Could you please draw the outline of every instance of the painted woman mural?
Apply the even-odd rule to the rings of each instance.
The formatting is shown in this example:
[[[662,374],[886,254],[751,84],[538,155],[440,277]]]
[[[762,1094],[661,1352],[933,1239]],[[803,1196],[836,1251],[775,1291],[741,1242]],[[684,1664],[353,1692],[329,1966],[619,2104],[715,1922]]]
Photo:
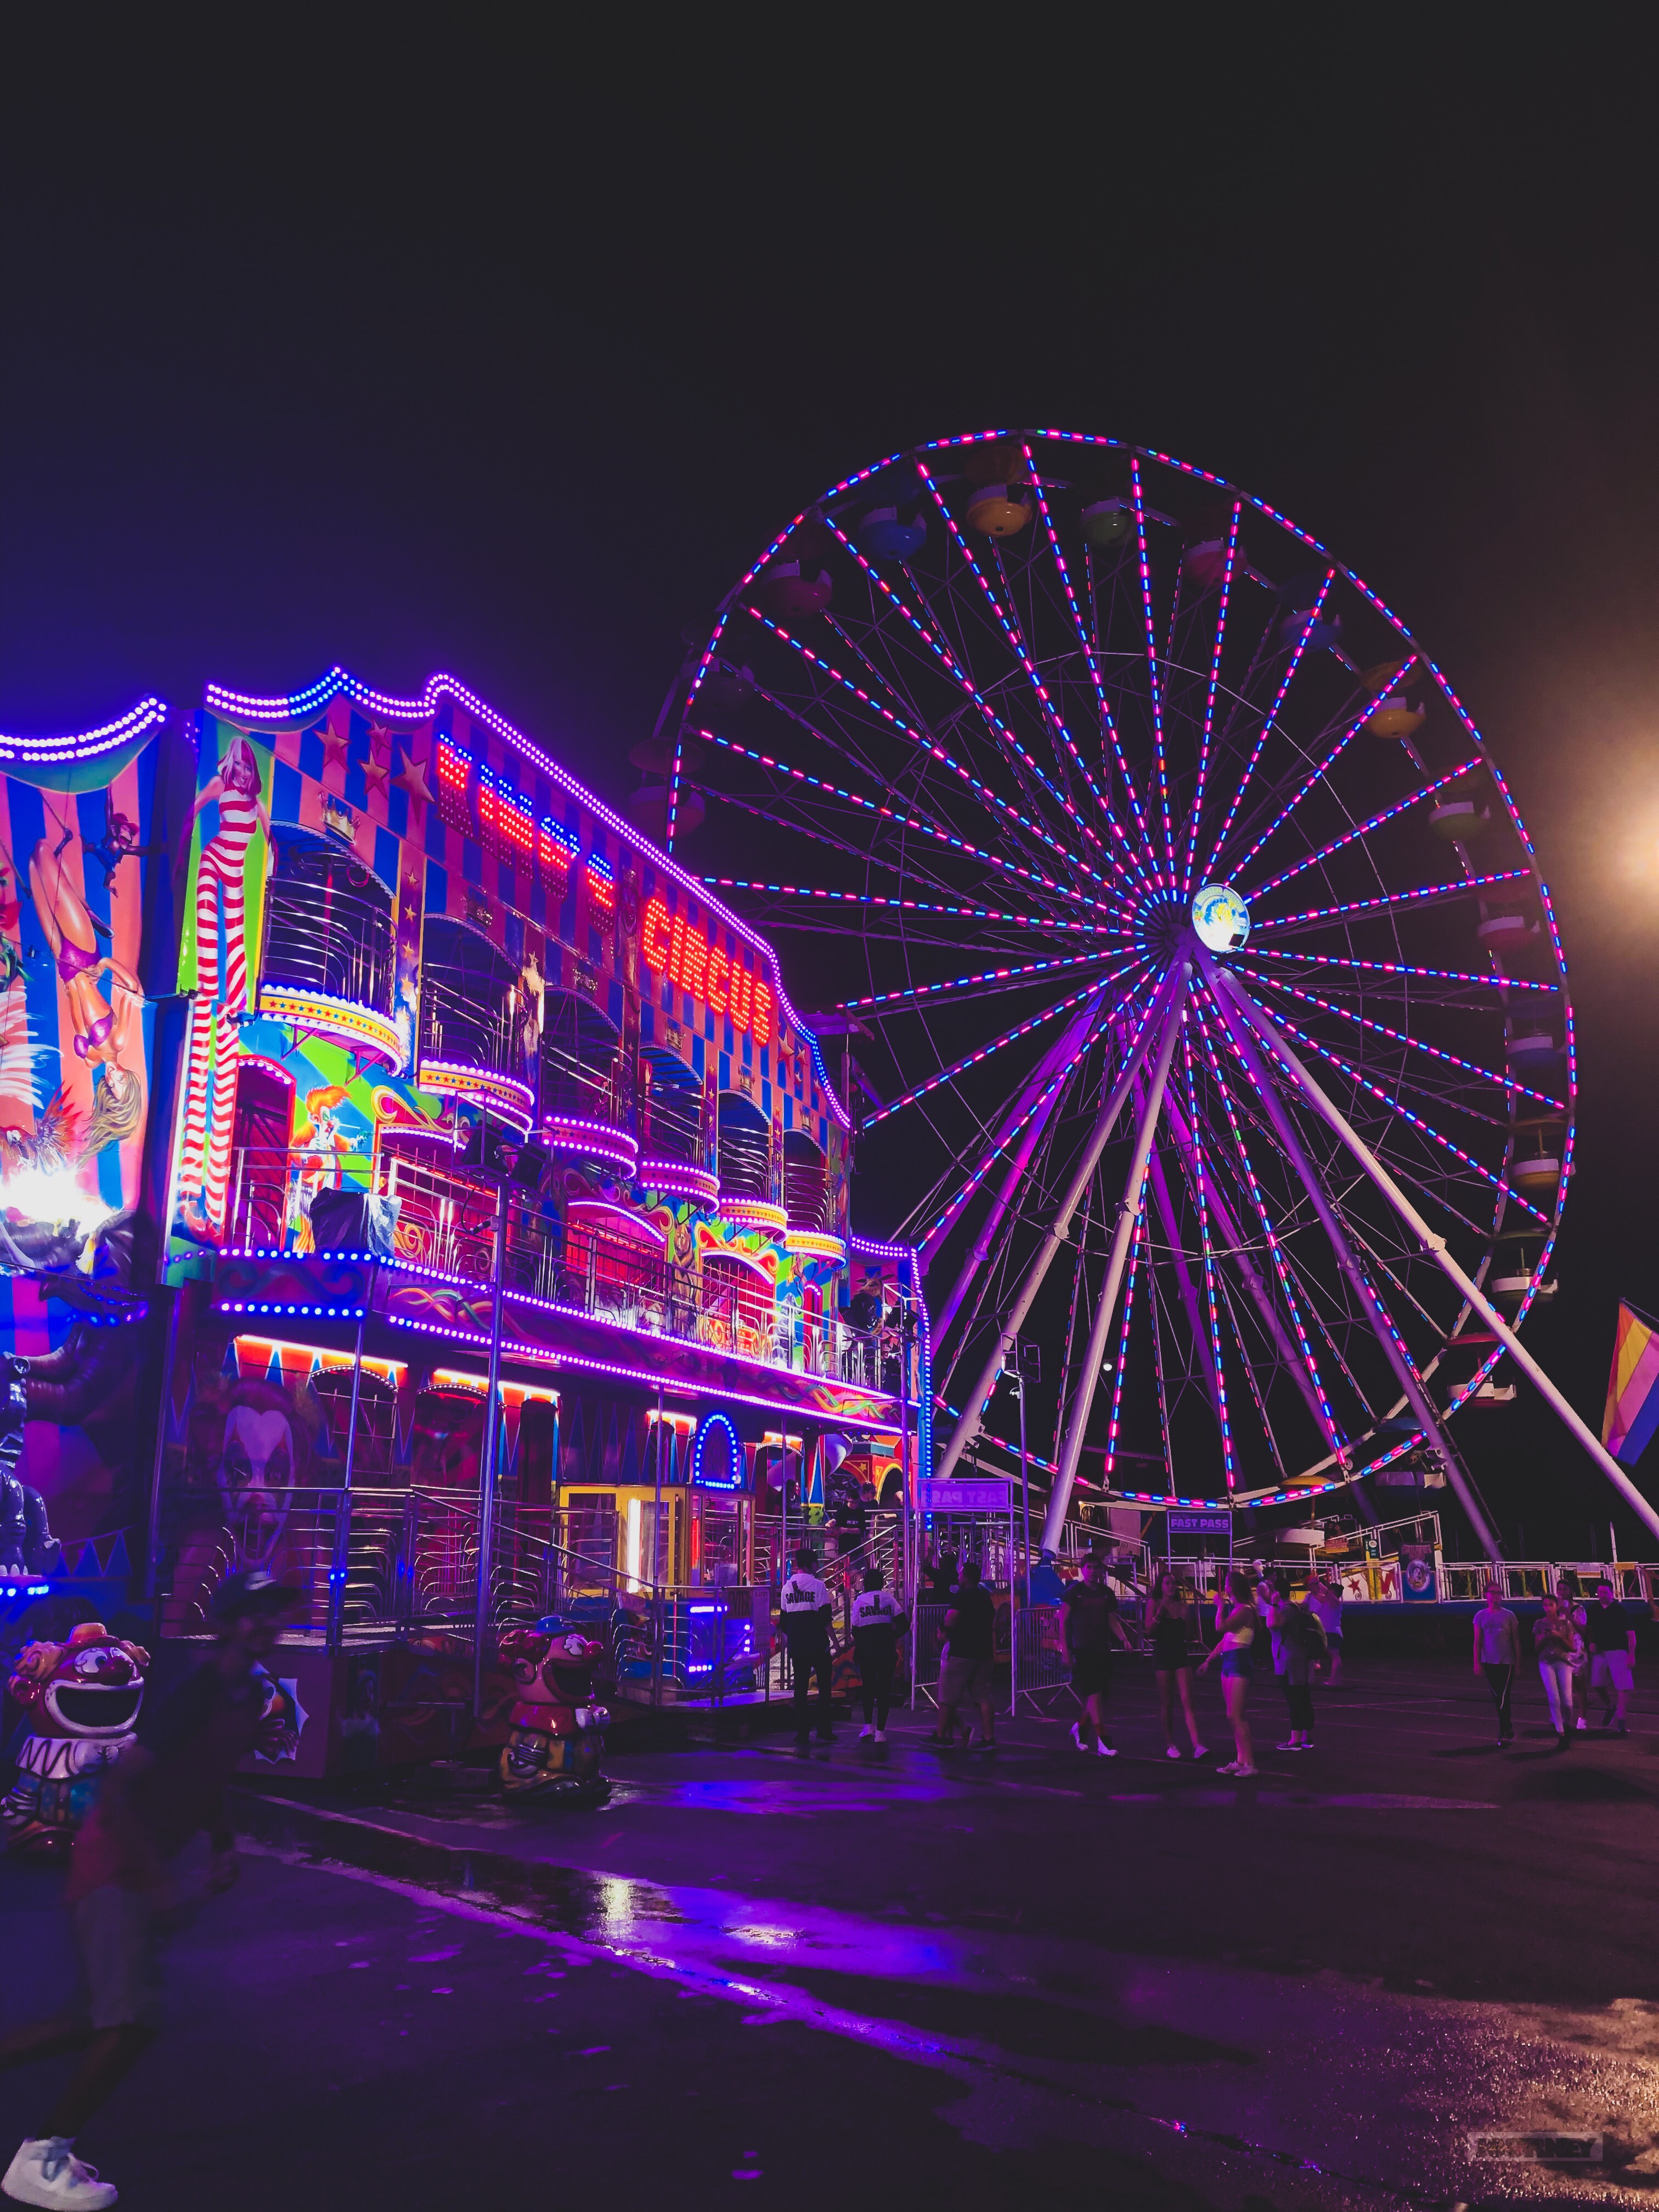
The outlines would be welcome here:
[[[262,834],[270,866],[276,857],[258,757],[245,736],[234,735],[216,775],[197,796],[185,836],[208,806],[217,804],[217,829],[201,850],[196,884],[194,921],[195,986],[180,1168],[179,1224],[185,1234],[205,1241],[216,1239],[222,1228],[228,1180],[240,1043],[239,1018],[247,1012],[245,888],[248,856],[255,833]]]

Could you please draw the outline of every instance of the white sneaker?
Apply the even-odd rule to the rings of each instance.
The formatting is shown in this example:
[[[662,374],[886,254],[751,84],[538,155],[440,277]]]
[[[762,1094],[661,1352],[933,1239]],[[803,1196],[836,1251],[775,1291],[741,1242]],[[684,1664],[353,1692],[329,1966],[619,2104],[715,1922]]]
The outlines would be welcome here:
[[[1587,1727],[1587,1719],[1581,1714],[1577,1720],[1576,1726],[1577,1730],[1585,1730]]]
[[[1197,1743],[1193,1748],[1193,1758],[1194,1761],[1201,1760],[1209,1755],[1207,1747]]]
[[[1080,1752],[1084,1752],[1087,1749],[1082,1740],[1079,1723],[1073,1723],[1070,1730],[1071,1739],[1075,1747]]]
[[[878,1728],[873,1730],[873,1741],[878,1744],[884,1744],[888,1741],[886,1730]]]
[[[866,1724],[859,1730],[859,1737],[860,1741],[873,1738],[878,1733],[872,1724]]]
[[[1107,1744],[1103,1740],[1097,1738],[1094,1747],[1097,1756],[1110,1759],[1115,1758],[1118,1754],[1115,1748]]]
[[[36,2207],[73,2207],[79,2212],[94,2212],[117,2203],[118,2193],[114,2185],[99,2180],[96,2170],[74,2156],[71,2139],[60,2136],[23,2141],[0,2183],[6,2197]]]
[[[1238,1764],[1237,1760],[1221,1765],[1216,1771],[1221,1774],[1233,1774],[1238,1771]]]
[[[1166,1758],[1174,1760],[1179,1760],[1181,1754],[1178,1747],[1172,1744],[1166,1747]]]

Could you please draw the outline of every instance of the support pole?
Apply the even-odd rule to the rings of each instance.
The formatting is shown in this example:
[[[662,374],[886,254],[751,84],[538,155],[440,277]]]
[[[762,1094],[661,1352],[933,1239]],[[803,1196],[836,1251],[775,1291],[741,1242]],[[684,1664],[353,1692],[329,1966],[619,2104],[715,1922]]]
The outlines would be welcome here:
[[[1310,1104],[1316,1109],[1474,1310],[1480,1314],[1524,1373],[1653,1534],[1659,1535],[1659,1510],[1641,1492],[1519,1340],[1516,1333],[1450,1254],[1444,1237],[1435,1233],[1291,1049],[1270,1019],[1257,1008],[1230,975],[1221,981],[1245,1019],[1266,1038]]]
[[[486,1642],[489,1628],[491,1574],[500,1428],[499,1398],[503,1310],[503,1295],[509,1186],[503,1179],[498,1191],[495,1239],[495,1264],[486,1415],[480,1468],[477,1528],[478,1555],[476,1598],[473,1719],[482,1718]]]
[[[1002,1366],[1004,1337],[1019,1331],[1055,1257],[1069,1233],[1071,1224],[1154,1040],[1164,1023],[1170,1003],[1184,992],[1187,968],[1177,962],[1166,975],[1111,1093],[1096,1121],[1068,1188],[1009,1310],[935,1472],[938,1479],[948,1478],[982,1425],[983,1410]]]
[[[1089,1419],[1109,1343],[1116,1304],[1175,1048],[1180,1035],[1190,966],[1183,957],[1172,972],[1173,986],[1164,1010],[1162,1037],[1118,1213],[1105,1280],[1097,1305],[1059,1467],[1051,1491],[1042,1542],[1044,1550],[1058,1547],[1083,1448]]]
[[[1501,1559],[1501,1548],[1483,1508],[1446,1437],[1438,1415],[1379,1295],[1362,1269],[1321,1179],[1310,1163],[1286,1109],[1255,1043],[1255,1021],[1241,1012],[1238,993],[1206,951],[1200,953],[1200,965],[1226,1031],[1240,1054],[1292,1168],[1302,1182],[1328,1237],[1342,1271],[1352,1286],[1417,1422],[1442,1458],[1449,1479],[1488,1559]]]
[[[327,1604],[325,1644],[330,1652],[339,1650],[343,1639],[344,1590],[349,1570],[349,1549],[353,1498],[355,1451],[360,1406],[366,1314],[373,1295],[376,1263],[371,1262],[369,1282],[365,1292],[365,1305],[359,1316],[356,1340],[346,1453],[335,1528]]]

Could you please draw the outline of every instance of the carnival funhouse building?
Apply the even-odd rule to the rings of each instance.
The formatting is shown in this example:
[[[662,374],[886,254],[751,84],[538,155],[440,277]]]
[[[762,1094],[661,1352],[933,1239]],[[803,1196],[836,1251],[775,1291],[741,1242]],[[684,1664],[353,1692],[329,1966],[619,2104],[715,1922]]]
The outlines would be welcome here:
[[[925,1330],[892,1326],[920,1290],[912,1255],[851,1233],[849,1122],[815,1038],[789,1000],[775,950],[653,843],[463,687],[441,676],[415,701],[385,697],[337,669],[303,694],[258,699],[210,687],[205,708],[161,740],[196,750],[193,802],[181,790],[164,835],[189,855],[174,900],[178,1000],[149,1042],[161,1435],[149,1483],[149,1593],[164,1637],[198,1634],[224,1576],[258,1565],[304,1587],[307,1609],[283,1660],[301,1726],[300,1771],[449,1747],[449,1718],[501,1626],[578,1607],[637,1613],[641,1634],[620,1674],[671,1698],[736,1684],[764,1642],[781,1545],[836,1478],[891,1500],[926,1413]]]

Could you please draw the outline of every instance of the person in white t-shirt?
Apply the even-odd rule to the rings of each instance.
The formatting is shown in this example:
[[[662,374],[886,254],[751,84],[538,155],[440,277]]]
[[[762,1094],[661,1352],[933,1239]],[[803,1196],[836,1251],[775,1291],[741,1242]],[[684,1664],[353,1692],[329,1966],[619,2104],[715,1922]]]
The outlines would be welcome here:
[[[853,1599],[851,1617],[854,1643],[862,1689],[864,1721],[860,1737],[884,1744],[892,1686],[896,1667],[898,1643],[907,1632],[907,1624],[896,1598],[884,1588],[884,1576],[878,1566],[865,1570],[862,1590]]]

